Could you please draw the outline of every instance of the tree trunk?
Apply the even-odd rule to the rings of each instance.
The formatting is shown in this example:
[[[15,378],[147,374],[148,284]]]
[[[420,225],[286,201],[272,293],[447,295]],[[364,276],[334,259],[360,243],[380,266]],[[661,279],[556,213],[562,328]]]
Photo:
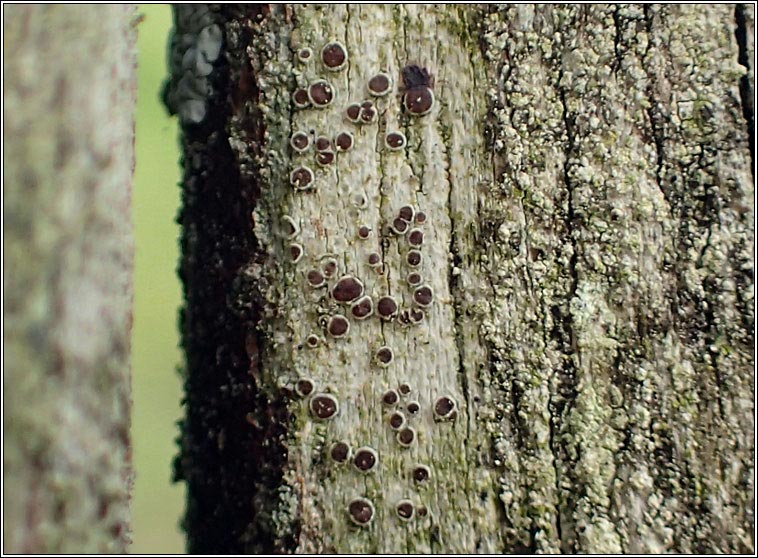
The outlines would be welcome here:
[[[752,6],[578,6],[260,5],[177,9],[166,103],[182,118],[184,157],[181,276],[186,291],[181,330],[187,357],[186,410],[176,475],[189,486],[186,525],[191,552],[516,552],[655,553],[752,552],[754,548],[753,293],[752,60]],[[381,97],[382,79],[369,80],[381,71],[390,77],[390,94]]]
[[[3,417],[4,551],[14,553],[85,553],[124,552],[128,542],[129,500],[131,477],[129,432],[130,390],[129,360],[132,292],[131,181],[134,162],[133,142],[136,89],[135,11],[133,7],[4,5],[4,197],[3,214],[4,250]]]

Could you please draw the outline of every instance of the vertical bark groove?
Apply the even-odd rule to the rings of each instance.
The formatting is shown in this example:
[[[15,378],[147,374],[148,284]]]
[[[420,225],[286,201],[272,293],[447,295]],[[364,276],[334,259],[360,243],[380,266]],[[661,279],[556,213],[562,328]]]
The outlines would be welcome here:
[[[752,13],[750,17],[751,25],[751,33],[754,20],[754,8],[744,4],[735,4],[735,35],[738,46],[738,63],[746,69],[744,75],[740,77],[739,89],[742,108],[750,150],[752,174],[755,179],[755,131],[753,97],[753,84],[751,78],[755,69],[751,67],[752,55],[748,47],[748,39],[749,35],[746,14],[749,9]]]

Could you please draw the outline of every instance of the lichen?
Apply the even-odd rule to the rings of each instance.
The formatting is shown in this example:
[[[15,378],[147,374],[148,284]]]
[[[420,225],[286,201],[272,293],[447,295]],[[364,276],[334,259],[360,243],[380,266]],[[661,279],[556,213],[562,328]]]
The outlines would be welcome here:
[[[315,422],[305,398],[284,402],[293,421],[282,427],[284,493],[272,528],[298,552],[592,552],[733,551],[749,547],[743,526],[751,522],[739,487],[752,469],[742,452],[733,471],[718,460],[734,447],[750,448],[748,413],[752,275],[748,155],[735,100],[736,73],[726,8],[706,7],[524,5],[487,7],[309,5],[272,7],[264,19],[226,25],[226,39],[235,54],[232,83],[242,83],[248,63],[256,84],[249,96],[238,93],[228,129],[242,179],[258,185],[250,225],[256,240],[253,292],[264,351],[257,371],[260,385],[286,387],[306,376],[339,402],[339,413],[327,421]],[[380,458],[369,476],[339,465],[326,454],[336,441],[373,448]],[[335,97],[321,108],[293,104],[293,91],[326,78]],[[320,56],[300,56],[337,41],[345,47],[349,63],[326,68]],[[330,157],[318,164],[318,153],[289,149],[293,131],[308,131]],[[373,314],[360,321],[346,314],[344,304],[364,295],[374,302]],[[369,500],[376,514],[360,528],[350,518],[350,502]],[[369,99],[368,81],[382,71],[391,77],[392,92]],[[433,464],[433,474],[421,489],[407,474],[417,462]],[[428,511],[400,524],[396,506],[404,499]],[[346,275],[360,280],[361,292],[335,296],[334,286]],[[411,384],[419,412],[405,415],[399,385]],[[434,102],[412,114],[417,97],[407,98],[413,88],[429,88]],[[312,169],[312,188],[292,188],[293,169]],[[274,233],[285,215],[300,226],[288,238]],[[352,133],[351,150],[332,150],[331,137]],[[456,404],[454,411],[435,414],[433,406],[443,395]],[[349,319],[349,330],[329,334],[330,318]],[[393,358],[379,367],[375,356],[381,346],[391,349]],[[741,519],[727,526],[717,510],[728,508]],[[293,241],[303,247],[301,261],[286,257]],[[263,135],[248,135],[254,117],[265,123]],[[705,474],[720,466],[723,481]],[[420,274],[417,285],[406,281],[412,271]],[[311,335],[324,341],[303,349]]]

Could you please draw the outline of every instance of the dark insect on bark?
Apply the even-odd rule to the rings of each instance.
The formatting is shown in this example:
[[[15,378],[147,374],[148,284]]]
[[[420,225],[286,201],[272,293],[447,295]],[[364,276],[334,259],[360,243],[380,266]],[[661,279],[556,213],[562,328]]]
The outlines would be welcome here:
[[[419,87],[425,87],[434,88],[434,78],[427,69],[414,64],[411,64],[404,67],[401,73],[406,90],[408,90]]]

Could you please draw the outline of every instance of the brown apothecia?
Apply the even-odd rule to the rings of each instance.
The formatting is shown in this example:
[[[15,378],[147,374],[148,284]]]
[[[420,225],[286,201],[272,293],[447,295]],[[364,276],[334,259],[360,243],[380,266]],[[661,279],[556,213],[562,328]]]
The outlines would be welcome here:
[[[455,400],[449,396],[441,396],[436,401],[434,405],[434,414],[436,419],[443,420],[454,418],[457,406]]]
[[[307,378],[302,378],[297,380],[295,384],[295,391],[299,396],[304,397],[308,396],[313,392],[314,388],[314,383],[311,379]]]
[[[303,152],[307,151],[310,145],[310,136],[306,133],[301,131],[297,131],[291,136],[290,140],[290,144],[296,152]]]
[[[306,278],[310,286],[316,288],[320,287],[326,284],[325,277],[320,271],[316,270],[310,270],[307,274]]]
[[[338,314],[330,317],[328,321],[327,328],[328,333],[334,338],[340,338],[344,337],[349,333],[350,325],[346,317]]]
[[[293,103],[296,108],[307,108],[310,104],[309,96],[307,89],[300,88],[295,90],[292,96]]]
[[[415,303],[422,307],[427,307],[431,305],[433,301],[433,291],[431,287],[427,285],[423,285],[416,288],[413,293],[413,298]]]
[[[375,468],[378,462],[378,454],[373,448],[366,446],[356,449],[353,459],[354,466],[360,471],[364,473],[369,473]]]
[[[385,144],[387,148],[393,151],[401,150],[405,147],[406,143],[406,139],[405,135],[401,132],[388,132],[385,137]]]
[[[414,508],[413,504],[410,500],[404,499],[399,501],[396,505],[396,513],[399,518],[404,521],[409,521],[413,518],[414,514]]]
[[[385,95],[389,93],[392,87],[392,80],[388,74],[380,72],[369,79],[367,87],[370,94],[377,97]]]
[[[298,263],[302,257],[304,252],[303,253],[303,248],[300,244],[296,243],[292,243],[289,247],[290,257],[292,263]]]
[[[404,426],[406,421],[405,417],[402,412],[396,411],[390,415],[388,420],[390,427],[394,430],[398,430]]]
[[[331,446],[329,454],[332,460],[338,463],[343,463],[347,462],[350,457],[351,449],[347,443],[343,441],[340,441],[335,443]]]
[[[321,58],[325,67],[331,71],[338,71],[344,68],[348,59],[347,51],[344,46],[338,40],[325,45],[321,52]]]
[[[400,430],[397,434],[397,440],[400,445],[404,447],[410,447],[413,443],[416,437],[416,431],[411,427],[407,427]]]
[[[350,132],[344,131],[338,134],[335,138],[334,142],[335,148],[339,151],[343,152],[348,151],[353,148],[354,142],[354,137]]]
[[[391,296],[384,296],[378,299],[377,306],[377,313],[381,318],[386,320],[390,320],[396,316],[398,310],[398,306],[396,300]]]
[[[308,99],[313,106],[317,108],[324,108],[330,105],[334,98],[334,89],[332,85],[325,80],[317,80],[309,85],[307,92]]]
[[[374,507],[371,501],[365,498],[359,497],[361,498],[356,498],[351,501],[348,506],[348,513],[352,522],[360,526],[368,525],[372,521],[375,512]]]
[[[373,313],[373,303],[371,297],[366,295],[359,298],[354,302],[352,303],[350,311],[353,317],[358,320],[362,320],[370,317]]]
[[[364,291],[364,287],[362,282],[353,276],[347,275],[339,279],[339,280],[332,289],[332,296],[337,302],[346,303],[350,303],[363,295]]]
[[[383,394],[382,401],[384,405],[390,406],[394,405],[399,401],[400,397],[396,390],[390,389]]]
[[[422,483],[429,479],[431,471],[429,467],[423,464],[419,464],[414,467],[412,472],[412,476],[414,481],[418,483]]]
[[[405,67],[402,71],[402,75],[405,88],[403,99],[404,108],[412,115],[421,116],[429,113],[434,105],[434,95],[432,89],[434,82],[433,78],[426,69],[414,64]]]
[[[394,360],[394,354],[391,348],[387,346],[383,346],[376,350],[375,359],[378,364],[383,367],[389,366],[389,364]]]
[[[398,212],[398,217],[408,223],[412,221],[414,217],[415,211],[414,207],[409,205],[405,205],[400,208]]]
[[[293,170],[290,175],[290,182],[293,187],[298,190],[304,190],[312,187],[314,179],[314,173],[308,166],[302,166]]]
[[[336,157],[334,152],[330,151],[324,151],[316,153],[316,158],[317,162],[321,167],[325,167],[334,163]]]
[[[413,267],[417,267],[421,264],[422,256],[421,251],[413,249],[408,252],[406,256],[406,260],[409,266]]]
[[[327,420],[332,418],[338,414],[339,410],[339,404],[337,400],[333,395],[325,393],[321,393],[313,396],[310,401],[309,407],[313,416],[321,420]]]

